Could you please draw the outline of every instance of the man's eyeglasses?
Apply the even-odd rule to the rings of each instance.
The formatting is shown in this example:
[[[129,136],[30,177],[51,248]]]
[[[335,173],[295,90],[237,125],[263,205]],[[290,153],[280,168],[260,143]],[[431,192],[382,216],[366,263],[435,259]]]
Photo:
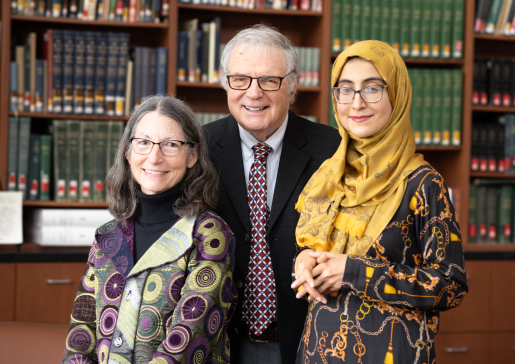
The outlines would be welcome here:
[[[341,104],[347,104],[351,102],[354,98],[356,93],[359,93],[363,100],[369,103],[374,103],[379,101],[382,97],[384,88],[388,87],[388,85],[370,85],[365,87],[360,90],[354,90],[348,87],[333,87],[332,91],[336,101]]]
[[[156,144],[159,145],[161,152],[166,156],[175,156],[179,154],[184,144],[196,145],[194,143],[185,141],[171,140],[166,140],[158,143],[142,138],[131,138],[130,141],[132,145],[133,150],[138,154],[143,155],[148,155]]]
[[[264,91],[276,91],[280,89],[283,79],[293,72],[293,70],[283,77],[273,76],[268,76],[252,77],[244,75],[226,75],[228,84],[231,89],[238,90],[245,90],[249,89],[251,85],[253,80],[256,79],[258,84],[259,88]]]

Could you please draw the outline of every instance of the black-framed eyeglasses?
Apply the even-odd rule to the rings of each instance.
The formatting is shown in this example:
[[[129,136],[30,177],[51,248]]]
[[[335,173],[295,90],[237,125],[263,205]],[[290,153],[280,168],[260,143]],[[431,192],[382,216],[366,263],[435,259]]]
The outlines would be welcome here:
[[[154,145],[159,145],[161,152],[166,156],[175,156],[179,154],[184,144],[196,145],[192,142],[173,140],[167,140],[160,142],[154,142],[150,140],[142,138],[131,138],[130,141],[132,145],[133,150],[138,154],[143,155],[148,155],[152,150]]]
[[[283,79],[295,71],[291,71],[283,77],[273,76],[268,76],[252,77],[244,75],[226,75],[228,84],[231,89],[238,90],[245,90],[249,89],[251,85],[253,80],[256,79],[258,84],[259,88],[264,91],[276,91],[280,89]]]
[[[384,88],[388,87],[388,85],[370,85],[365,87],[360,90],[354,90],[349,87],[333,87],[332,91],[336,101],[341,104],[347,104],[351,102],[354,98],[357,92],[363,100],[368,103],[374,103],[379,101],[382,97]]]

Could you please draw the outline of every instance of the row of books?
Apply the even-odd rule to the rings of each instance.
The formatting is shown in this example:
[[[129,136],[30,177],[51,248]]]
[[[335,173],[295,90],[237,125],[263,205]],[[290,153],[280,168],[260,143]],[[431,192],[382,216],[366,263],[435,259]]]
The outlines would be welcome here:
[[[515,235],[513,228],[515,221],[515,182],[513,181],[494,179],[476,179],[470,187],[469,204],[469,243],[515,243]]]
[[[459,59],[463,58],[464,15],[465,0],[333,0],[332,23],[332,52],[341,52],[353,44],[362,40],[375,39],[387,43],[400,53],[402,57],[423,58],[450,58]]]
[[[113,219],[113,216],[109,213],[107,209],[59,209],[35,208],[28,210],[23,230],[24,240],[44,246],[91,246],[94,239],[94,235],[97,228]]]
[[[487,105],[499,107],[500,106],[508,107],[515,106],[515,60],[481,59],[474,59],[473,82],[473,86],[472,105]]]
[[[25,198],[31,200],[77,201],[85,202],[96,201],[100,202],[109,200],[109,195],[105,186],[105,178],[112,165],[123,131],[123,122],[119,121],[94,122],[73,120],[52,120],[51,135],[30,134],[31,126],[31,119],[26,117],[9,117],[8,190],[16,190],[24,192]]]
[[[474,27],[474,31],[477,33],[481,33],[512,36],[515,35],[515,2],[512,0],[477,0],[476,15]]]
[[[200,5],[211,5],[235,7],[250,9],[264,9],[287,10],[308,10],[321,12],[323,8],[323,0],[179,0],[180,3],[188,3]]]
[[[11,13],[19,15],[38,16],[60,18],[70,18],[84,20],[98,20],[111,21],[134,22],[167,22],[169,13],[169,0],[11,0]]]
[[[137,47],[129,54],[129,33],[68,31],[50,29],[45,32],[43,38],[43,54],[37,55],[37,38],[35,33],[29,33],[27,45],[15,46],[15,60],[10,63],[10,110],[51,113],[120,116],[129,115],[133,105],[138,104],[143,96],[166,93],[168,50],[164,47],[155,48]]]
[[[471,171],[476,172],[507,173],[515,173],[515,114],[509,114],[499,117],[498,122],[488,123],[474,123],[472,127]]]

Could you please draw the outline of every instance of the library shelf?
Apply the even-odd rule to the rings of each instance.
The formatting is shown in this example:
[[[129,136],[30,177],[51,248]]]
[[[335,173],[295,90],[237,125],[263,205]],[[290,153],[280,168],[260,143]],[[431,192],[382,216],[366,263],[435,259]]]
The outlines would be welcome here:
[[[474,178],[487,178],[506,179],[515,179],[515,173],[505,173],[485,172],[472,172],[471,171],[470,176]]]
[[[83,120],[106,121],[116,120],[119,121],[127,121],[129,118],[129,116],[118,116],[96,115],[72,114],[58,114],[46,113],[24,112],[9,112],[9,116],[15,116],[36,118],[45,119],[66,119]]]
[[[515,41],[515,36],[494,35],[485,34],[474,34],[474,39],[477,40],[484,40],[503,41],[511,41],[511,42]]]
[[[500,243],[480,242],[473,243],[468,243],[463,246],[465,252],[515,252],[515,243],[503,243],[505,244]]]
[[[83,202],[53,201],[31,200],[26,200],[23,202],[23,206],[32,207],[41,207],[64,208],[107,208],[109,204],[108,202]]]
[[[515,107],[506,107],[498,106],[500,107],[492,106],[472,106],[472,111],[479,112],[483,112],[504,113],[515,113]]]
[[[227,12],[246,13],[257,14],[276,15],[299,16],[306,16],[321,17],[323,12],[316,11],[296,10],[287,10],[265,9],[248,9],[236,7],[221,6],[213,5],[206,5],[184,4],[178,4],[178,9],[186,9],[203,10],[215,12]]]
[[[462,150],[462,146],[453,146],[427,145],[418,145],[416,146],[416,150],[417,152],[434,151],[460,151]]]
[[[18,15],[11,15],[11,21],[36,22],[43,22],[49,24],[69,24],[75,26],[80,25],[107,26],[117,27],[136,28],[159,28],[166,29],[169,27],[169,23],[136,22],[107,21],[101,20],[85,20],[65,18],[43,17],[36,16]]]

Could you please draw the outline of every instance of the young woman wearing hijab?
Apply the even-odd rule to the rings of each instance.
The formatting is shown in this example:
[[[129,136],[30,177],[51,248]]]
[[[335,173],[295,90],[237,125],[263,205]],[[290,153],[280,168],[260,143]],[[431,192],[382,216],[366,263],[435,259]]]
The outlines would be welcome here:
[[[299,289],[298,299],[307,294],[311,302],[298,352],[297,363],[390,363],[435,363],[434,336],[438,332],[439,312],[458,306],[467,294],[466,276],[458,221],[445,184],[440,174],[427,163],[421,154],[417,154],[409,115],[412,96],[410,80],[403,60],[390,46],[378,41],[363,41],[350,47],[336,59],[332,72],[333,104],[342,140],[340,147],[333,157],[325,162],[307,184],[296,206],[301,215],[296,232],[299,251],[294,266],[296,279],[291,287]]]

